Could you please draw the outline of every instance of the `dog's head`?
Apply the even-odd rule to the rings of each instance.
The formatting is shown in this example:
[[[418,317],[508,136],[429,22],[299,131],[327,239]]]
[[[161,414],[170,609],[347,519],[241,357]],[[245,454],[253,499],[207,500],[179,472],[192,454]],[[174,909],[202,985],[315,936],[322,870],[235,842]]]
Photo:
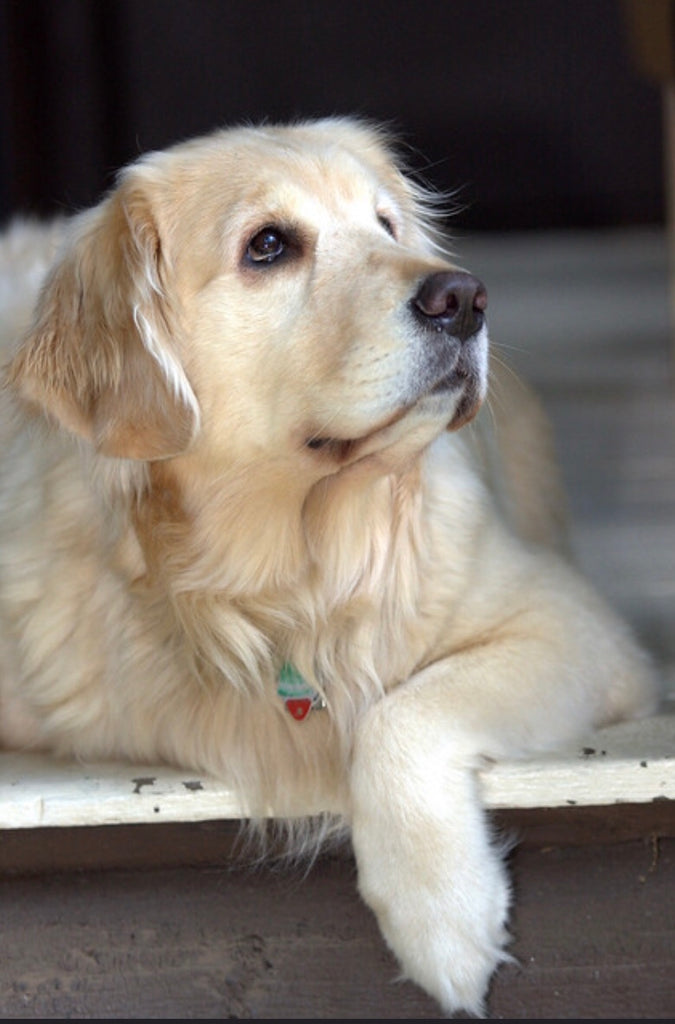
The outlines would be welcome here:
[[[99,207],[75,219],[67,247],[43,289],[35,323],[9,368],[9,380],[23,397],[110,456],[154,461],[201,450],[221,464],[274,457],[313,478],[399,445],[420,449],[445,426],[457,427],[472,417],[483,399],[486,383],[485,291],[480,282],[446,262],[433,239],[423,193],[399,171],[379,131],[348,120],[326,120],[289,127],[228,130],[148,156],[123,173],[116,189]]]

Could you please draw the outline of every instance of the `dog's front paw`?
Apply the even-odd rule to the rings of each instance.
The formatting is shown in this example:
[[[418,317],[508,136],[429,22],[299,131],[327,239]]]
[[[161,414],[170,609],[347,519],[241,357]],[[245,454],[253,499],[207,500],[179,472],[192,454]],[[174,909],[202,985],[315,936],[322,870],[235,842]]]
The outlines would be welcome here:
[[[387,855],[374,864],[360,857],[359,888],[364,901],[374,910],[384,937],[399,961],[404,976],[418,984],[437,1000],[447,1014],[463,1011],[476,1016],[484,1016],[486,995],[491,977],[500,963],[510,958],[503,949],[508,939],[506,924],[509,899],[509,888],[503,865],[492,850],[476,861],[448,864],[447,850],[432,857],[436,843],[432,840],[417,864],[405,865],[392,848],[399,845],[395,839],[393,845],[386,841]],[[425,845],[425,835],[419,837],[422,849]]]

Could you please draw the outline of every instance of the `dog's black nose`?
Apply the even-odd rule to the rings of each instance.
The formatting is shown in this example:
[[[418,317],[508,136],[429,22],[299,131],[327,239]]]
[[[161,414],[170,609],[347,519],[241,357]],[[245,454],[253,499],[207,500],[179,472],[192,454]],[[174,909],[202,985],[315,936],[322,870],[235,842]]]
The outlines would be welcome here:
[[[483,324],[485,311],[487,307],[487,291],[482,282],[474,276],[464,271],[450,271],[431,274],[422,281],[417,293],[412,300],[413,309],[416,315],[426,326],[453,336],[463,343],[478,332]]]

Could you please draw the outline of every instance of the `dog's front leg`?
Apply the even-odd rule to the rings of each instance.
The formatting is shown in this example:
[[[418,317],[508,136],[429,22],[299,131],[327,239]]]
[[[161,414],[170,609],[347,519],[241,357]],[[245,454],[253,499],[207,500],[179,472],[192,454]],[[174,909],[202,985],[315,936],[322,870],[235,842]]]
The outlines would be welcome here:
[[[554,646],[522,634],[467,649],[425,669],[368,710],[359,725],[355,739],[351,784],[353,841],[362,896],[376,914],[384,936],[401,963],[405,975],[431,993],[448,1013],[462,1009],[480,1015],[491,974],[504,958],[509,887],[498,845],[492,841],[480,797],[477,770],[489,758],[510,757],[562,743],[611,714],[641,714],[650,707],[653,695],[647,675],[638,686],[644,668],[638,656],[623,669],[636,680],[634,693],[628,700],[629,684],[619,686],[619,663],[602,666],[591,660],[583,638],[571,634],[564,660]],[[623,706],[606,696],[617,686],[623,695]]]
[[[456,729],[448,731],[444,713],[424,700],[410,716],[411,706],[395,693],[372,708],[359,727],[352,770],[352,831],[361,895],[375,913],[385,939],[400,962],[404,976],[424,987],[449,1014],[461,1009],[481,1016],[489,979],[504,955],[509,888],[499,853],[490,840],[475,773],[481,759],[473,737]]]

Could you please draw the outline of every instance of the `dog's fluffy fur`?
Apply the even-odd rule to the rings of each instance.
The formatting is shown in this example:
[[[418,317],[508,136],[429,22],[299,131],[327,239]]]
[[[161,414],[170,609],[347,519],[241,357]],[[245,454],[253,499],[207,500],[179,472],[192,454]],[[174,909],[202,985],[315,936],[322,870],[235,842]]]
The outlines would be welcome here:
[[[399,170],[380,131],[348,120],[332,119],[292,126],[230,129],[147,156],[122,174],[115,190],[94,210],[50,227],[15,225],[0,244],[0,279],[6,371],[1,411],[0,560],[0,740],[10,748],[44,748],[80,758],[162,759],[222,777],[238,789],[251,815],[295,816],[330,810],[350,825],[361,889],[406,974],[434,995],[445,1010],[481,1011],[489,977],[503,956],[508,888],[501,859],[489,840],[474,771],[484,760],[525,755],[568,740],[590,726],[650,712],[656,689],[647,663],[624,627],[560,555],[559,500],[545,422],[534,399],[510,374],[491,369],[491,398],[474,420],[487,388],[487,336],[481,301],[470,302],[475,324],[461,339],[451,310],[421,309],[421,284],[454,273],[437,237],[429,197]],[[327,707],[295,722],[277,694],[277,675],[288,661],[323,695]]]

